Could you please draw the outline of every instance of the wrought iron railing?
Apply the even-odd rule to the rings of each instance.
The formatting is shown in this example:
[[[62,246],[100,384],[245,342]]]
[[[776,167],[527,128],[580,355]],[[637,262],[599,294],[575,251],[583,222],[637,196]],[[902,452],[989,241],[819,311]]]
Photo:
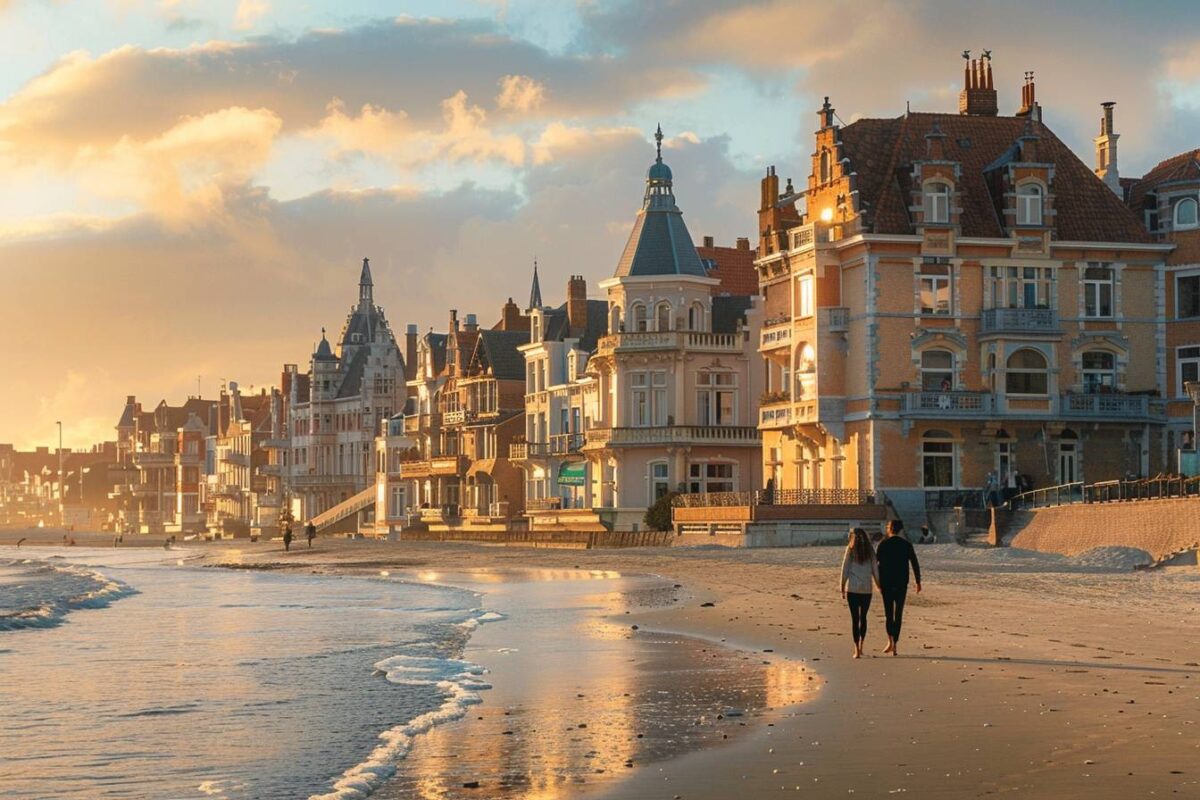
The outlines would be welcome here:
[[[1076,482],[1024,492],[1010,499],[1006,505],[1011,510],[1032,509],[1069,504],[1123,502],[1145,500],[1200,497],[1200,477],[1160,476],[1146,479],[1104,481],[1091,484]]]
[[[978,489],[953,489],[951,490],[930,490],[925,492],[925,509],[930,510],[958,508],[969,509],[982,509],[986,507],[985,491]]]
[[[764,489],[750,492],[691,493],[678,495],[673,501],[673,506],[686,508],[779,505],[871,505],[877,502],[878,494],[869,490],[847,489]]]
[[[1026,331],[1053,331],[1059,329],[1059,320],[1057,311],[1053,309],[1037,308],[993,308],[982,311],[981,327],[984,332],[1015,330]]]

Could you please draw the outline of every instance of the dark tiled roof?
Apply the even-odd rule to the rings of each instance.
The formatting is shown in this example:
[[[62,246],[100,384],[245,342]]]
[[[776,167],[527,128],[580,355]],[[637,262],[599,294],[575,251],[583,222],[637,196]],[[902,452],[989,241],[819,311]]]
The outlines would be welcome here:
[[[876,233],[909,234],[914,232],[909,213],[908,179],[914,161],[926,160],[926,137],[936,120],[944,135],[944,160],[960,162],[963,172],[958,186],[962,208],[961,236],[997,238],[1005,236],[997,209],[1000,203],[988,181],[988,170],[1012,156],[1011,149],[1026,130],[1026,118],[912,113],[893,119],[861,119],[841,130],[844,151],[850,162],[867,215],[867,230]],[[1038,162],[1055,164],[1052,190],[1055,200],[1057,238],[1065,241],[1142,242],[1151,241],[1140,221],[1104,183],[1043,123],[1033,126],[1038,136]]]
[[[433,363],[433,371],[435,375],[441,374],[445,366],[448,335],[430,332],[425,337]]]
[[[615,273],[616,277],[662,275],[688,275],[704,277],[707,273],[697,253],[680,211],[672,205],[668,208],[652,206],[639,211],[629,238]]]
[[[718,294],[743,295],[759,294],[758,276],[754,264],[756,252],[748,248],[706,247],[696,247],[698,254],[705,264],[710,277],[719,279],[721,283],[715,290]]]
[[[1131,209],[1139,213],[1143,210],[1145,194],[1165,183],[1180,181],[1200,181],[1200,149],[1194,149],[1176,155],[1161,162],[1130,186],[1127,190],[1128,203]],[[1123,178],[1122,185],[1126,184]]]
[[[504,331],[486,330],[481,332],[472,363],[472,372],[476,368],[483,372],[490,368],[495,378],[502,380],[525,380],[525,360],[518,348],[530,342],[530,333],[523,331]]]
[[[344,365],[345,372],[336,397],[340,399],[360,395],[362,388],[362,378],[368,361],[369,349],[364,347],[356,350],[349,363]]]
[[[607,334],[607,323],[608,303],[602,300],[587,300],[587,319],[586,326],[578,346],[587,352],[594,348],[599,338]],[[545,313],[544,341],[563,341],[570,337],[567,315],[567,306],[564,304]]]
[[[735,333],[739,322],[744,321],[746,311],[753,306],[753,298],[749,296],[729,296],[723,295],[712,298],[712,325],[714,333]]]

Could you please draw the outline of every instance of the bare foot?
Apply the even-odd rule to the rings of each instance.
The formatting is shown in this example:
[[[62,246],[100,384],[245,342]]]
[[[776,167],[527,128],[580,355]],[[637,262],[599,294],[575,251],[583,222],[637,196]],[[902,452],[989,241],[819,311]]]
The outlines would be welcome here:
[[[861,652],[856,648],[854,652],[852,658],[857,659],[861,658]]]
[[[890,652],[892,656],[897,656],[898,654],[897,648],[893,642],[893,644]]]
[[[887,653],[894,653],[895,648],[895,644],[893,640],[889,639],[889,643],[885,647],[882,652],[886,654]]]

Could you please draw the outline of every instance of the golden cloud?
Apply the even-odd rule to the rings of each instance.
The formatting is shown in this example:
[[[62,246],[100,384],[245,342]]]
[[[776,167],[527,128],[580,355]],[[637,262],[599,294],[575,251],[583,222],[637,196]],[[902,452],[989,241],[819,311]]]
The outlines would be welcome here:
[[[541,106],[545,99],[545,89],[544,85],[532,78],[522,75],[506,75],[499,82],[501,89],[495,100],[498,108],[505,111],[520,113],[525,113],[535,110]]]

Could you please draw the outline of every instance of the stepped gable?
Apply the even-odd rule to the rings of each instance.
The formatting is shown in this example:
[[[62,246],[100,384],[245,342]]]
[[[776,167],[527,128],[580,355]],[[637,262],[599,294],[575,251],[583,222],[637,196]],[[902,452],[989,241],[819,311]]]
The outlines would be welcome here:
[[[926,134],[937,124],[945,135],[943,160],[961,163],[962,173],[957,186],[962,207],[961,235],[965,237],[1006,238],[987,174],[1013,159],[1017,142],[1031,127],[1038,137],[1039,161],[1054,164],[1055,229],[1058,240],[1145,243],[1152,241],[1139,220],[1121,200],[1043,123],[1031,123],[1027,117],[956,115],[915,112],[892,119],[860,119],[839,130],[850,172],[856,173],[868,232],[884,234],[913,234],[914,230],[908,209],[910,199],[908,182],[913,162],[926,160]]]

